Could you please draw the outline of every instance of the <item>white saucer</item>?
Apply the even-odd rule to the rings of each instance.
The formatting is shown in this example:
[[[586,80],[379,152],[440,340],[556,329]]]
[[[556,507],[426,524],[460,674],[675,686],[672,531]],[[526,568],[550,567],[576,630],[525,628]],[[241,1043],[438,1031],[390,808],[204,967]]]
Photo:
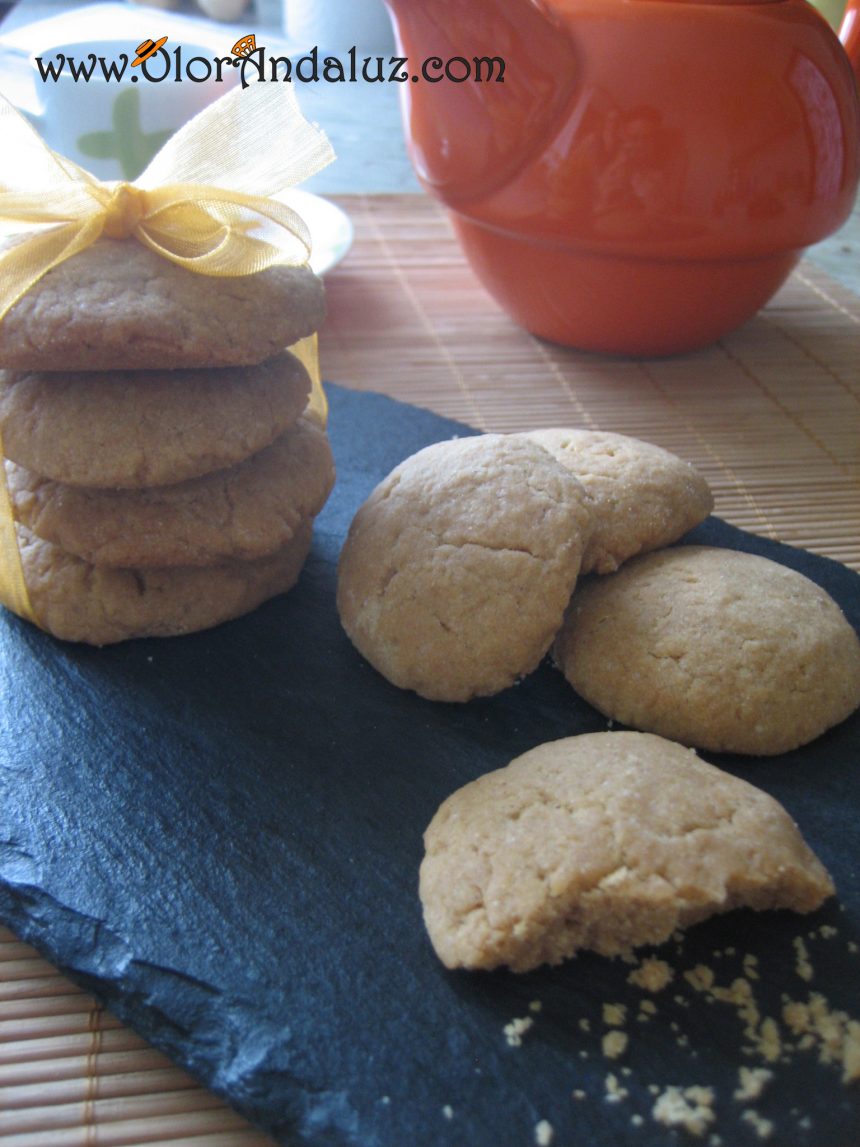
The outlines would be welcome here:
[[[298,189],[293,189],[278,196],[280,200],[295,208],[307,224],[312,237],[312,253],[309,264],[316,274],[322,276],[339,263],[352,245],[354,229],[350,219],[339,207],[327,200],[309,192]]]

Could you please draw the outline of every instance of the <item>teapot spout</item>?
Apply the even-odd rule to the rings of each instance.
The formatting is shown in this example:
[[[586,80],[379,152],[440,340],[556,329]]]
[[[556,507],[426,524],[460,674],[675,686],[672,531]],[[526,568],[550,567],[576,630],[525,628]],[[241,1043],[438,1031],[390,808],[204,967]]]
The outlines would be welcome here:
[[[562,121],[582,74],[568,24],[549,6],[538,0],[388,0],[401,56],[408,58],[412,81],[401,88],[406,134],[416,172],[425,185],[450,206],[457,208],[507,185],[517,172],[542,152]]]

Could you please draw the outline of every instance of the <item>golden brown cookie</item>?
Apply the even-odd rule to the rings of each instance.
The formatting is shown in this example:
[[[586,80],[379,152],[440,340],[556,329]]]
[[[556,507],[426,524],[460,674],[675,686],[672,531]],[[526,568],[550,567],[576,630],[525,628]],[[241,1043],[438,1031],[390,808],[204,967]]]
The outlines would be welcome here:
[[[391,682],[432,699],[458,701],[499,692],[535,668],[551,644],[576,581],[589,522],[588,499],[579,483],[542,448],[531,442],[502,435],[486,435],[444,442],[425,448],[398,466],[373,492],[353,520],[339,563],[337,602],[344,629],[361,653]]]
[[[582,572],[611,573],[632,556],[667,546],[706,518],[713,508],[713,498],[706,480],[695,468],[672,453],[652,444],[611,432],[554,428],[529,432],[527,436],[548,450],[579,479],[594,501],[592,534],[583,561]]]
[[[319,328],[326,314],[322,281],[307,267],[277,266],[253,275],[232,277],[206,275],[188,271],[134,240],[103,239],[59,264],[35,284],[0,322],[0,366],[18,370],[59,371],[152,370],[223,367],[261,363]]]
[[[308,521],[299,526],[291,539],[274,554],[251,562],[234,561],[203,567],[115,569],[90,565],[37,538],[23,527],[17,529],[25,579],[35,617],[41,627],[58,638],[100,646],[140,637],[182,635],[214,626],[253,610],[266,600],[290,589],[297,581],[310,545],[313,526]]]
[[[492,969],[503,964],[521,973],[545,963],[556,964],[584,948],[612,957],[640,945],[661,943],[681,928],[736,907],[812,911],[834,892],[832,882],[784,809],[771,796],[699,759],[693,751],[650,734],[601,732],[546,743],[458,790],[441,805],[425,834],[426,853],[420,870],[420,892],[428,934],[440,959],[450,968]]]
[[[302,417],[270,446],[238,465],[181,483],[138,490],[97,490],[59,484],[7,462],[7,477],[16,518],[36,535],[93,564],[119,567],[209,565],[228,559],[252,560],[273,553],[290,539],[301,522],[319,513],[334,482],[334,465],[326,433],[317,424]]]
[[[0,373],[0,428],[6,457],[27,469],[61,483],[91,487],[137,488],[183,481],[241,462],[272,442],[297,419],[306,406],[311,385],[307,372],[294,356],[286,351],[257,366],[208,370],[53,373]]]
[[[798,573],[762,557],[725,549],[685,546],[635,558],[616,573],[581,586],[574,597],[555,646],[556,660],[574,689],[605,715],[627,725],[712,751],[764,755],[780,754],[805,744],[846,718],[860,703],[860,640],[836,604],[824,590]]]

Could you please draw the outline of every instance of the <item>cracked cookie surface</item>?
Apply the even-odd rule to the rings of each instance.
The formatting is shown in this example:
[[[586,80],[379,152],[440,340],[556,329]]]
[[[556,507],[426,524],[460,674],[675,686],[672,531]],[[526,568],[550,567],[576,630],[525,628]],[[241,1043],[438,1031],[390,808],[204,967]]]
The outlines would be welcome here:
[[[433,444],[404,461],[378,486],[354,517],[339,563],[337,601],[343,627],[360,652],[392,683],[435,700],[462,701],[499,692],[535,668],[550,646],[576,581],[590,522],[589,498],[577,480],[537,444],[503,435],[486,435]]]
[[[809,742],[847,717],[860,703],[860,640],[835,602],[825,591],[802,575],[768,559],[736,551],[697,546],[684,546],[635,558],[615,574],[579,586],[555,644],[555,659],[575,691],[607,716],[629,726],[712,751],[762,755],[784,753]]]
[[[248,612],[268,599],[291,589],[298,579],[312,539],[312,523],[308,521],[300,524],[290,540],[273,555],[247,562],[235,561],[202,567],[116,569],[91,565],[36,537],[24,527],[18,526],[18,540],[25,580],[36,620],[43,629],[61,639],[101,646],[133,638],[186,634],[211,627]]]
[[[213,276],[192,272],[156,254],[135,240],[102,239],[48,271],[10,310],[0,324],[0,365],[17,370],[74,371],[134,370],[217,367],[257,364],[318,329],[326,314],[322,281],[307,267],[278,266],[247,276]]]
[[[419,885],[425,923],[438,957],[450,968],[490,969],[503,965],[522,973],[545,963],[556,964],[585,948],[612,957],[639,945],[662,943],[678,929],[734,908],[813,910],[834,892],[831,880],[782,806],[769,795],[699,759],[694,751],[651,734],[617,732],[588,734],[543,744],[458,790],[443,802],[426,831]]]
[[[259,366],[202,370],[47,373],[0,372],[0,422],[5,456],[26,469],[61,483],[91,487],[137,488],[181,482],[240,462],[268,445],[298,418],[307,405],[311,382],[303,365],[292,355],[285,351]]]
[[[335,471],[327,436],[313,421],[302,418],[268,447],[238,465],[181,483],[138,490],[95,490],[56,483],[7,462],[8,484],[16,518],[41,538],[93,564],[117,567],[207,565],[228,559],[249,560],[271,554],[289,541],[303,521],[318,514],[332,487]]]
[[[611,573],[632,556],[669,545],[706,518],[713,508],[713,498],[706,479],[693,466],[661,447],[620,434],[590,430],[553,428],[528,432],[526,436],[548,450],[580,480],[594,501],[592,534],[583,559],[582,572]]]

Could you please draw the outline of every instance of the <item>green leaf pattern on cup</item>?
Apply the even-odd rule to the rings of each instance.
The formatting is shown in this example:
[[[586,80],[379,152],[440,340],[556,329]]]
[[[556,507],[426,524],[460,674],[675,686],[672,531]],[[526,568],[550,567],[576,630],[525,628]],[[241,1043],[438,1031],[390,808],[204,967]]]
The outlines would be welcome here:
[[[153,157],[172,134],[169,129],[147,133],[142,130],[140,122],[140,96],[136,89],[127,89],[117,95],[112,106],[112,130],[89,132],[79,136],[77,146],[81,154],[97,159],[116,159],[126,180],[133,180],[143,171]]]

